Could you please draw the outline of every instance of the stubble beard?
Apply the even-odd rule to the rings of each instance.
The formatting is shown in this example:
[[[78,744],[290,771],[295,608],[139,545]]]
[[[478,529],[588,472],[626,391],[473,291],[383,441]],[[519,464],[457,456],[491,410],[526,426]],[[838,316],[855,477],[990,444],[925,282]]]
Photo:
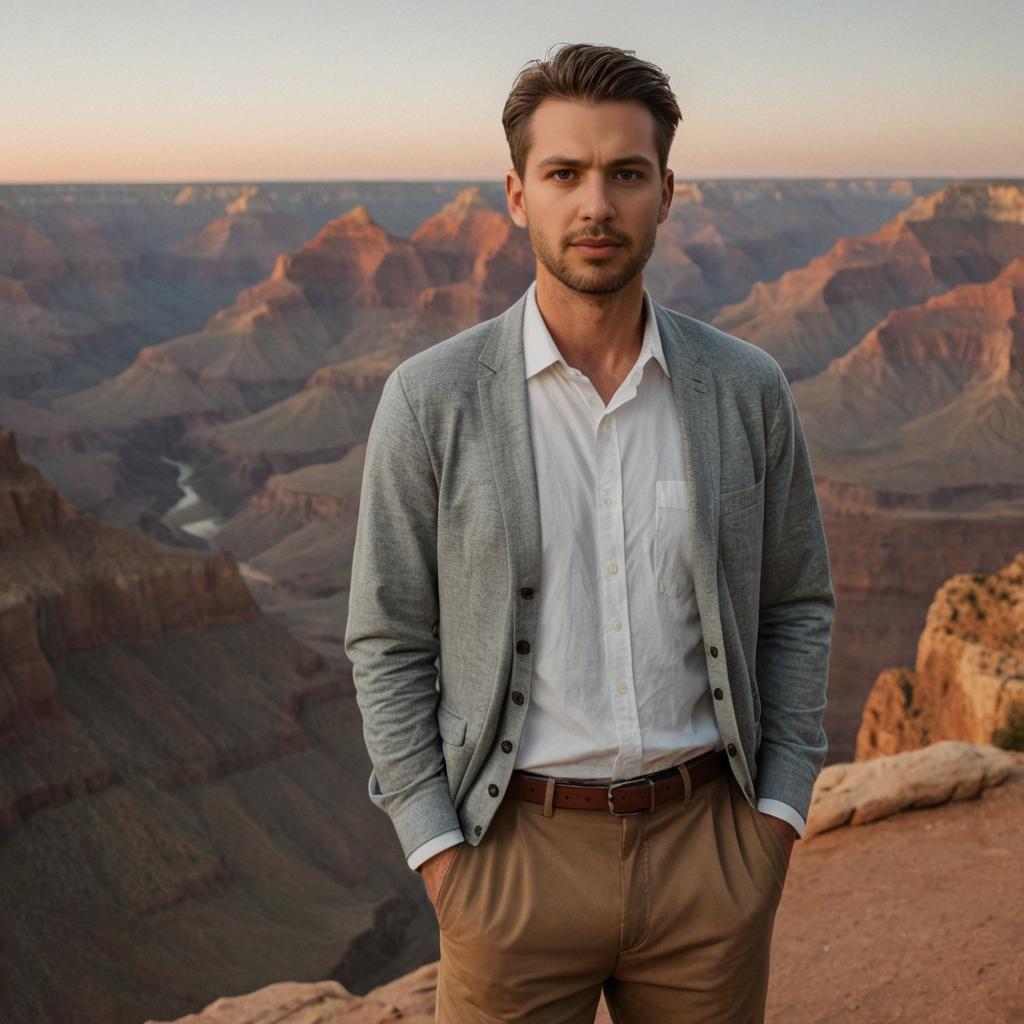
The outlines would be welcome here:
[[[641,248],[636,249],[631,241],[624,241],[619,251],[611,257],[602,257],[600,262],[584,269],[574,269],[569,262],[571,255],[563,239],[560,253],[553,252],[543,237],[528,223],[527,227],[535,255],[550,274],[571,290],[586,294],[608,294],[622,289],[641,272],[651,257],[656,241],[656,230],[643,238]],[[613,269],[611,263],[620,259],[621,263]]]

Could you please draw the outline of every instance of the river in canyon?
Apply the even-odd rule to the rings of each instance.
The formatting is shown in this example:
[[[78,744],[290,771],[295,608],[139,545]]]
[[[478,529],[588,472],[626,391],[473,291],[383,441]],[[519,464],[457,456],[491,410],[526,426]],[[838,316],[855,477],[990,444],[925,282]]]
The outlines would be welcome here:
[[[209,516],[192,520],[188,520],[188,511],[194,508],[197,512],[206,507],[195,490],[188,482],[193,475],[194,469],[189,464],[161,456],[162,460],[176,467],[178,472],[177,485],[183,494],[176,504],[165,512],[162,518],[187,533],[209,542],[216,535],[224,521],[218,516]]]

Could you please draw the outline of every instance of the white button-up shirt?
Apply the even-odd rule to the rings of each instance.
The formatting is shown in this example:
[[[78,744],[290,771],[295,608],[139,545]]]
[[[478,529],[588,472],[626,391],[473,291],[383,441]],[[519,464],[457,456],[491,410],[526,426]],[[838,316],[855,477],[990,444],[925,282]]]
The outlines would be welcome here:
[[[537,630],[534,644],[529,706],[514,767],[560,778],[618,781],[664,769],[724,745],[715,717],[689,557],[689,508],[684,441],[650,294],[644,289],[645,320],[641,350],[634,364],[606,406],[586,374],[567,364],[540,314],[534,281],[528,291],[522,332],[543,542]],[[465,838],[457,828],[434,837],[409,854],[410,868]],[[759,798],[757,809],[785,819],[802,835],[806,824],[795,808],[775,799]]]

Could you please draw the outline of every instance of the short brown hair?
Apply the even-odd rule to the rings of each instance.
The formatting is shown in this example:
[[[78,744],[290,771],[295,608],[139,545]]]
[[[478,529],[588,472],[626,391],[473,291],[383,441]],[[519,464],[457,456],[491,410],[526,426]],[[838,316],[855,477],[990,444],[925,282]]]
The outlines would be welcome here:
[[[542,100],[549,97],[595,102],[606,101],[639,101],[647,106],[655,119],[655,139],[661,175],[666,172],[669,153],[681,115],[677,100],[669,85],[669,77],[657,66],[637,58],[634,51],[611,46],[576,43],[563,45],[552,58],[530,61],[518,74],[503,110],[502,119],[513,165],[520,178],[524,175],[531,116]]]

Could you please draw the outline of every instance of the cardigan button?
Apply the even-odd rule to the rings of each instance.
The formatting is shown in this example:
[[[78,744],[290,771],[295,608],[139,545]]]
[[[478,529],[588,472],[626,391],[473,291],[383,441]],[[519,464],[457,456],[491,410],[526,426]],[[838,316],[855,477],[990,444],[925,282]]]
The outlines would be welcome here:
[[[513,746],[512,742],[506,739],[501,742],[501,748],[503,752],[508,753],[513,750]]]
[[[710,653],[712,657],[718,657],[718,650],[716,646],[712,645],[709,649]]]
[[[723,698],[723,691],[719,688],[716,687],[713,692],[714,697],[719,700]]]
[[[525,599],[532,599],[535,595],[535,590],[530,587],[524,587],[520,589],[520,596]]]
[[[474,827],[474,831],[475,835],[480,836],[483,830],[482,826],[478,825]]]
[[[522,705],[524,701],[524,696],[521,692],[516,690],[512,692],[511,696],[512,702],[518,705]]]
[[[727,748],[728,754],[731,756],[735,756],[737,749],[734,743],[728,743]]]
[[[516,645],[516,651],[520,654],[527,654],[530,650],[530,643],[526,640],[519,640]]]
[[[488,789],[489,794],[493,797],[497,797],[499,795],[500,791],[498,786],[494,784],[489,784]]]

